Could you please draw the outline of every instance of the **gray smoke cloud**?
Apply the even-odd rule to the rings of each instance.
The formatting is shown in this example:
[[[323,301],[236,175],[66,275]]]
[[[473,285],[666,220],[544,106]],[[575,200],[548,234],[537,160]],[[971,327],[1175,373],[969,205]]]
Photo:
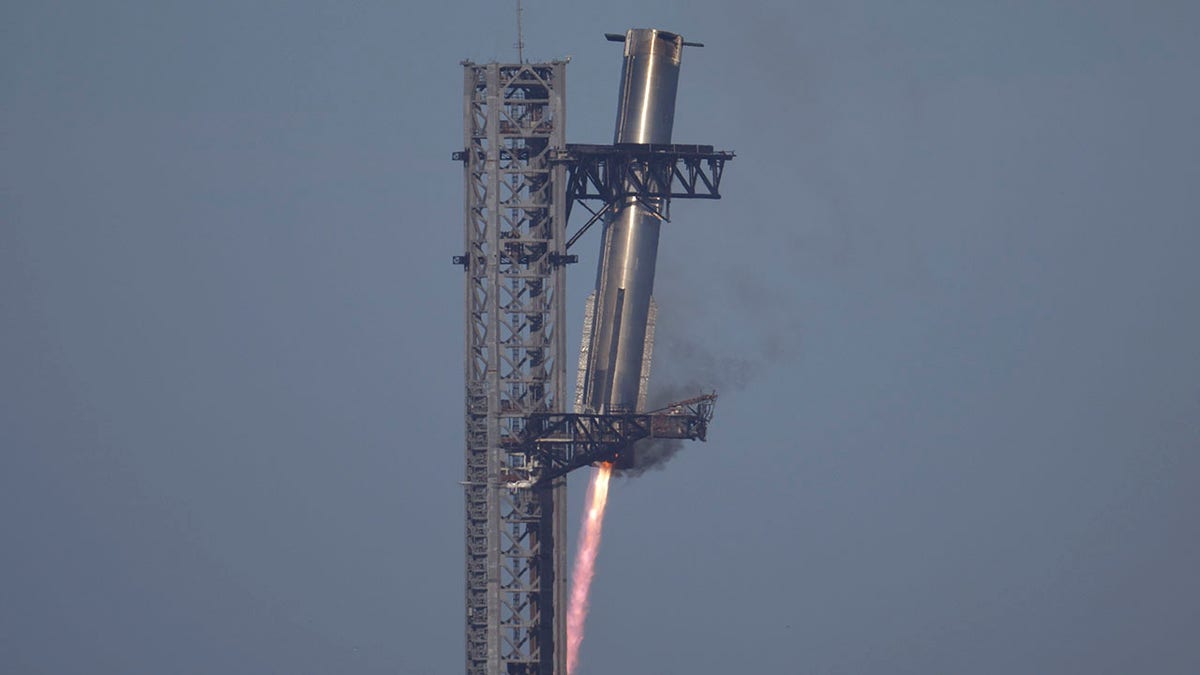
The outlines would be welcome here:
[[[800,356],[800,318],[765,280],[744,273],[737,281],[714,288],[704,288],[702,279],[685,285],[677,295],[672,292],[660,298],[656,342],[649,386],[647,406],[651,411],[672,403],[714,391],[726,399],[746,390],[770,368],[786,365]],[[673,439],[650,439],[635,444],[634,467],[616,471],[617,476],[634,477],[663,467],[692,441]],[[743,328],[735,341],[730,339],[728,330],[714,331],[709,324],[714,321]],[[714,424],[719,424],[720,406],[719,400]]]
[[[635,444],[634,463],[631,468],[615,470],[615,474],[622,477],[635,477],[654,469],[660,469],[677,453],[684,448],[684,444],[690,442],[679,439],[648,439]],[[695,382],[680,382],[672,383],[663,388],[655,390],[652,385],[651,392],[648,396],[648,408],[652,410],[663,407],[672,402],[682,400],[712,391],[715,387]]]

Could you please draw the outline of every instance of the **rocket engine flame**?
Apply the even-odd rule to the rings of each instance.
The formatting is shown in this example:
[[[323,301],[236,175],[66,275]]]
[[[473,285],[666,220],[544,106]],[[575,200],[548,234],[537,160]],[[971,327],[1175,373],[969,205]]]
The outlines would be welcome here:
[[[595,570],[595,563],[601,539],[604,513],[606,505],[609,483],[613,467],[612,463],[602,463],[594,474],[588,491],[580,539],[574,565],[567,619],[567,675],[575,671],[584,632],[584,625],[588,610],[589,591]]]

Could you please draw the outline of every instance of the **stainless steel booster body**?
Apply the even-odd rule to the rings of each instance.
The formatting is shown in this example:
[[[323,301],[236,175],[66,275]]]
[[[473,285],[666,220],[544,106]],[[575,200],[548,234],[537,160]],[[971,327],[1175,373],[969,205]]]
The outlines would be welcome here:
[[[652,340],[647,340],[647,324],[653,332],[652,294],[661,221],[656,213],[661,207],[657,199],[629,197],[605,220],[597,275],[594,305],[589,307],[591,335],[584,334],[586,362],[579,399],[583,408],[603,414],[636,411],[644,402]],[[679,35],[655,29],[632,29],[626,33],[614,143],[670,144],[683,40]]]

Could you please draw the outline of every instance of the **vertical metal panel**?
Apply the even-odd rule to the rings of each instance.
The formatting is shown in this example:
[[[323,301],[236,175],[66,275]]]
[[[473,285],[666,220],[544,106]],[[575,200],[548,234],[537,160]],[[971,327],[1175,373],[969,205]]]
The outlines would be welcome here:
[[[552,511],[548,518],[551,532],[549,567],[553,578],[548,582],[550,597],[542,601],[552,609],[551,632],[549,644],[542,646],[543,652],[549,649],[549,655],[543,654],[542,671],[545,675],[566,675],[566,631],[567,571],[566,566],[567,536],[566,530],[567,494],[566,477],[555,479],[552,488]],[[552,377],[554,384],[554,400],[552,406],[555,412],[565,412],[568,400],[567,386],[566,297],[566,264],[554,265],[555,285],[553,316],[554,371]],[[567,238],[567,169],[564,164],[554,163],[552,177],[552,251],[565,253]],[[566,62],[558,61],[553,64],[553,88],[551,96],[551,111],[555,121],[550,151],[561,151],[566,149]]]
[[[489,218],[486,209],[487,178],[483,164],[486,154],[487,132],[487,73],[485,67],[465,63],[464,82],[465,212],[465,237],[467,268],[466,295],[466,473],[465,477],[466,511],[466,672],[486,672],[489,634],[488,601],[489,513],[489,421],[493,398],[489,393],[488,368],[488,306],[492,292],[487,263]]]
[[[487,498],[487,584],[486,588],[488,633],[486,664],[489,672],[500,672],[500,647],[499,632],[491,627],[499,625],[500,607],[500,559],[499,550],[501,535],[499,492],[497,477],[500,460],[500,410],[501,384],[499,362],[500,349],[499,336],[500,297],[502,293],[499,276],[499,163],[498,159],[499,121],[499,68],[497,64],[489,64],[486,73],[486,113],[484,171],[486,178],[485,206],[486,214],[485,236],[486,246],[485,266],[490,298],[486,306],[487,356],[488,445]]]

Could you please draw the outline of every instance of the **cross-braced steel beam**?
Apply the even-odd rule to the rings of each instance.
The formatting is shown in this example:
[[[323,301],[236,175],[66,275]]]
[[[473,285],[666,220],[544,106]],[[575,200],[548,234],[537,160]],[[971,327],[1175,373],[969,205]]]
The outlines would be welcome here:
[[[564,675],[566,662],[556,645],[565,644],[565,623],[557,611],[557,599],[565,596],[564,546],[565,542],[565,482],[559,479],[544,490],[509,485],[507,472],[524,470],[528,458],[512,448],[530,415],[560,412],[565,404],[565,272],[558,255],[564,250],[566,168],[550,162],[551,154],[564,147],[565,63],[521,64],[464,64],[464,150],[454,157],[463,162],[465,185],[465,254],[455,259],[465,268],[466,281],[466,672],[471,675]]]
[[[712,145],[619,143],[611,145],[570,144],[563,150],[554,153],[552,161],[568,166],[567,180],[568,218],[576,200],[586,207],[588,201],[602,202],[600,209],[588,209],[592,216],[568,242],[568,248],[592,225],[613,209],[631,199],[638,201],[665,221],[670,221],[670,199],[720,199],[720,186],[725,164],[736,156],[732,151],[715,151]]]
[[[712,418],[716,394],[714,393],[671,404],[661,409],[644,413],[600,414],[574,413],[541,413],[533,415],[527,420],[526,427],[517,442],[535,468],[535,484],[546,485],[575,469],[599,462],[612,462],[620,468],[631,468],[634,464],[634,443],[644,439],[706,440],[708,424]]]

